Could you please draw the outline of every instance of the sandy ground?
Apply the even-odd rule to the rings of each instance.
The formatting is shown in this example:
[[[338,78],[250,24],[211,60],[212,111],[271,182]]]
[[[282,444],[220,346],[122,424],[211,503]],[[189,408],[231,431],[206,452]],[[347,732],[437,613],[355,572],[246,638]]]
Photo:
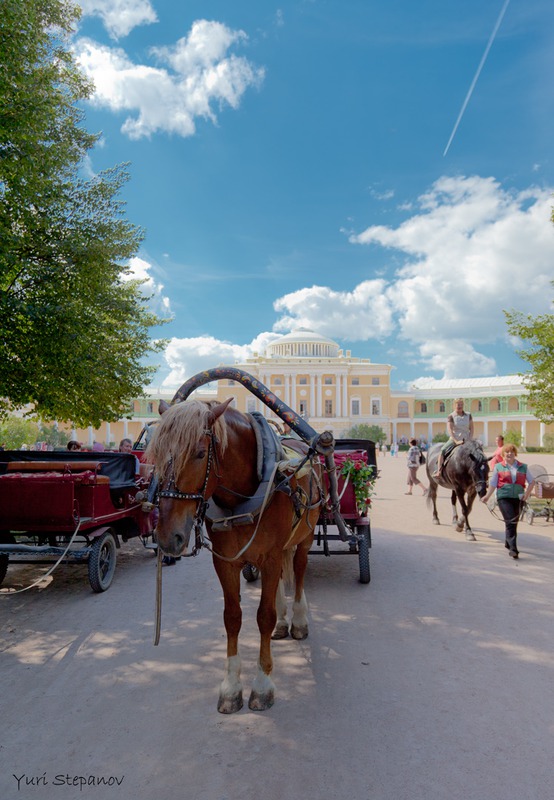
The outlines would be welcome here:
[[[554,559],[554,522],[520,523],[520,561],[510,560],[503,546],[503,525],[480,503],[471,517],[477,541],[472,544],[450,527],[450,501],[445,489],[438,495],[442,526],[434,526],[422,496],[405,497],[405,456],[380,458],[381,475],[372,517],[371,584],[359,584],[357,556],[311,557],[307,586],[310,609],[310,637],[303,642],[283,641],[274,643],[276,702],[272,710],[223,716],[216,712],[217,688],[223,674],[225,648],[221,595],[208,553],[165,569],[162,643],[153,647],[155,565],[152,555],[136,541],[123,547],[112,587],[105,594],[93,595],[83,568],[59,568],[48,588],[0,597],[2,686],[0,798],[4,800],[67,798],[238,800],[297,798],[308,800],[549,800],[553,797]],[[244,583],[243,672],[246,696],[255,670],[257,636],[254,614],[260,587]],[[38,574],[37,566],[10,569],[3,587],[21,587]],[[528,463],[541,463],[554,474],[554,457],[527,457]]]

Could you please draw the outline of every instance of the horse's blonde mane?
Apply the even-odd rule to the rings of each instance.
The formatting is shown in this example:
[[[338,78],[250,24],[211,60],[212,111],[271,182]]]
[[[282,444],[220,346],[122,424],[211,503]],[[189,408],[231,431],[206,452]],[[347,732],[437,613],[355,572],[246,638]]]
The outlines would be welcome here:
[[[153,434],[145,454],[146,461],[155,465],[156,471],[162,480],[166,477],[171,459],[176,477],[182,472],[185,464],[196,449],[205,431],[209,426],[210,410],[219,404],[213,401],[188,400],[171,406],[164,412]],[[222,455],[227,445],[227,426],[222,413],[212,427],[217,443],[218,452]]]

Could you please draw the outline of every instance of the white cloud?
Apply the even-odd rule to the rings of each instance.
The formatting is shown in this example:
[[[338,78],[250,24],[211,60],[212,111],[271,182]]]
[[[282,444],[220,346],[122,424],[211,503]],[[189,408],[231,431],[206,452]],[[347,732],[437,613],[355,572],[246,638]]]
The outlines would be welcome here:
[[[163,385],[171,387],[179,386],[189,378],[197,373],[223,364],[231,367],[237,362],[241,362],[257,353],[261,353],[270,342],[280,337],[277,333],[265,332],[258,335],[249,345],[239,345],[217,339],[208,335],[198,337],[182,338],[172,338],[165,352],[165,358],[171,373],[163,380]]]
[[[79,0],[84,16],[97,16],[101,18],[106,29],[112,38],[116,39],[128,35],[136,26],[157,22],[157,15],[149,0]]]
[[[391,304],[386,295],[386,282],[382,280],[367,280],[355,287],[353,291],[336,291],[324,286],[315,286],[299,290],[279,298],[274,304],[275,310],[284,314],[274,326],[275,330],[287,331],[297,327],[305,327],[326,336],[342,338],[352,341],[383,337],[392,333],[394,327]]]
[[[479,353],[472,345],[493,342],[506,337],[503,309],[517,308],[528,313],[545,313],[550,307],[554,252],[554,228],[551,222],[552,190],[534,188],[518,193],[506,191],[492,178],[443,177],[435,183],[429,192],[421,196],[411,217],[398,227],[372,226],[349,239],[354,244],[374,245],[403,253],[406,261],[392,280],[366,280],[352,290],[339,292],[320,286],[302,289],[278,299],[273,305],[282,316],[275,326],[275,330],[288,330],[300,325],[327,335],[352,341],[384,338],[396,333],[419,349],[422,361],[431,370],[444,372],[448,377],[490,374],[495,371],[495,360]]]
[[[535,189],[509,193],[491,178],[441,178],[414,206],[411,217],[397,227],[372,226],[349,240],[356,244],[374,245],[405,254],[405,263],[391,278],[367,279],[350,290],[338,291],[325,286],[306,287],[282,296],[273,303],[279,317],[273,330],[282,333],[302,326],[336,339],[352,342],[400,338],[404,353],[426,370],[451,379],[493,375],[497,372],[495,358],[479,352],[479,345],[509,342],[503,310],[515,308],[529,314],[550,313],[551,307],[554,252],[554,227],[551,222],[552,189]],[[276,338],[278,333],[264,333],[249,345],[238,345],[208,337],[173,340],[166,354],[171,373],[165,384],[175,385],[199,371],[221,364],[242,361]]]
[[[437,340],[428,341],[421,345],[419,349],[422,357],[422,362],[429,371],[442,373],[443,378],[450,378],[490,376],[496,374],[496,363],[494,359],[477,352],[469,342],[460,341],[455,343],[451,341]]]
[[[133,257],[129,260],[128,269],[121,274],[122,280],[138,280],[143,281],[142,288],[143,294],[149,297],[149,303],[152,308],[153,312],[164,317],[171,315],[171,306],[169,297],[163,294],[164,285],[153,277],[152,273],[154,269],[153,265],[139,257]]]
[[[76,56],[84,72],[95,83],[95,92],[90,101],[95,105],[117,112],[130,112],[121,129],[132,139],[152,136],[154,132],[163,131],[186,137],[195,134],[197,117],[217,122],[214,106],[218,108],[228,105],[235,109],[239,106],[242,96],[248,88],[260,85],[264,77],[264,70],[253,65],[247,59],[229,53],[230,47],[247,39],[245,32],[230,29],[221,23],[199,20],[194,23],[188,35],[171,46],[153,49],[152,53],[162,66],[156,67],[133,63],[122,49],[104,46],[84,37],[75,42]]]

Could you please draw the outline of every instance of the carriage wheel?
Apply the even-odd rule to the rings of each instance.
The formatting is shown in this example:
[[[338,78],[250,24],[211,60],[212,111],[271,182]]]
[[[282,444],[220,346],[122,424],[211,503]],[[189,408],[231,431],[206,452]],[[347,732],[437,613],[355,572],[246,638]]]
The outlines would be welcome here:
[[[257,580],[259,576],[259,569],[250,563],[246,563],[242,570],[242,574],[247,582],[253,582]]]
[[[357,535],[363,535],[367,538],[368,548],[372,548],[371,529],[369,521],[368,524],[357,525],[355,530]]]
[[[358,534],[358,555],[359,561],[360,583],[364,584],[368,584],[370,580],[369,541],[370,533],[369,526],[360,526],[357,528]],[[366,531],[361,532],[363,528],[368,530]]]
[[[94,541],[88,561],[88,572],[90,584],[94,592],[100,593],[106,591],[111,584],[114,575],[116,563],[116,542],[113,534],[111,530],[107,530]]]

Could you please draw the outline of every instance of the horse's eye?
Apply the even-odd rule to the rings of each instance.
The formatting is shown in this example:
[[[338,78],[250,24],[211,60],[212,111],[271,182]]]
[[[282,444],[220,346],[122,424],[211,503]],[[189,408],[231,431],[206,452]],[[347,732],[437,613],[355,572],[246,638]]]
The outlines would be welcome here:
[[[205,458],[206,454],[206,451],[207,450],[203,449],[197,452],[196,459],[198,460],[202,460]]]

